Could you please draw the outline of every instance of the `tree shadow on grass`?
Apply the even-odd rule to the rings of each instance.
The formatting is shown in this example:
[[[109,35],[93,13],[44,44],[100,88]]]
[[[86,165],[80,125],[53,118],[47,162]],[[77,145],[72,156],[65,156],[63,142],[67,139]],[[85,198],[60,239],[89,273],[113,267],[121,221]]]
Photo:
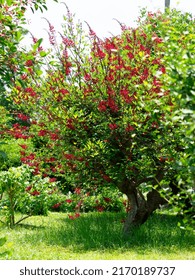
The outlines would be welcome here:
[[[78,219],[72,220],[68,218],[58,218],[55,224],[51,224],[43,230],[37,231],[35,237],[38,241],[39,239],[47,245],[52,246],[71,247],[74,252],[83,252],[93,250],[107,250],[112,249],[116,250],[121,249],[126,250],[135,249],[141,251],[147,250],[149,248],[158,250],[164,252],[168,252],[169,248],[173,250],[187,249],[187,250],[192,251],[194,246],[195,238],[192,232],[181,230],[177,225],[178,221],[178,217],[172,216],[171,215],[155,214],[150,217],[147,222],[138,229],[134,230],[129,238],[123,238],[122,231],[123,225],[120,221],[124,218],[124,214],[118,213],[89,213],[81,215]]]
[[[24,223],[20,223],[14,226],[15,231],[16,230],[24,229],[29,230],[36,230],[38,229],[39,230],[47,228],[44,226],[30,224]]]

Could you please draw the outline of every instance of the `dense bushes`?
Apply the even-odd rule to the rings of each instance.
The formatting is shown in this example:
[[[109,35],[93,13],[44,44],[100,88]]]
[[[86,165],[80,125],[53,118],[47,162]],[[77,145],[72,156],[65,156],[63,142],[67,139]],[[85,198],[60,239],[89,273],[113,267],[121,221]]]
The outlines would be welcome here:
[[[5,171],[9,169],[11,167],[17,167],[21,165],[21,158],[24,154],[25,152],[23,148],[21,147],[25,147],[28,146],[29,153],[33,151],[34,149],[32,144],[31,141],[25,141],[22,139],[3,139],[0,148],[6,155],[4,159],[4,160],[1,161],[0,170],[4,170]]]
[[[127,205],[127,201],[125,197],[119,192],[112,188],[108,189],[109,188],[102,188],[100,192],[97,189],[92,192],[84,192],[82,189],[78,188],[72,193],[70,192],[65,195],[61,193],[55,193],[50,197],[49,206],[50,211],[59,211],[68,213],[71,212],[89,212],[96,211],[100,212],[104,211],[117,212],[125,211]]]
[[[39,175],[36,176],[32,174],[32,170],[27,166],[23,166],[15,167],[11,167],[6,171],[0,171],[0,195],[1,193],[0,205],[1,215],[3,215],[3,222],[7,223],[11,227],[12,227],[31,215],[35,215],[39,214],[43,215],[47,214],[49,197],[53,191],[56,185],[56,182],[51,182],[50,178],[46,178],[42,179]],[[22,214],[26,214],[22,218],[15,222],[15,215],[16,211],[20,211]]]

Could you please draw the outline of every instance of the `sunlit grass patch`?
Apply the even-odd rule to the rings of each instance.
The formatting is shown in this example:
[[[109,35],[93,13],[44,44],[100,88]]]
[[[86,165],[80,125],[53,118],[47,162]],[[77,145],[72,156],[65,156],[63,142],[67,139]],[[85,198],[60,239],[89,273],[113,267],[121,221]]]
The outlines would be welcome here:
[[[11,259],[34,259],[49,260],[92,259],[171,259],[195,259],[194,243],[195,238],[192,232],[181,230],[177,225],[178,221],[178,217],[157,213],[153,215],[141,228],[135,230],[129,238],[123,238],[122,231],[123,224],[120,222],[124,217],[124,213],[92,213],[82,214],[78,219],[70,220],[67,214],[61,213],[49,213],[49,216],[34,216],[25,221],[10,231],[5,227],[1,227],[1,235],[7,235],[8,242],[12,244],[12,252]]]

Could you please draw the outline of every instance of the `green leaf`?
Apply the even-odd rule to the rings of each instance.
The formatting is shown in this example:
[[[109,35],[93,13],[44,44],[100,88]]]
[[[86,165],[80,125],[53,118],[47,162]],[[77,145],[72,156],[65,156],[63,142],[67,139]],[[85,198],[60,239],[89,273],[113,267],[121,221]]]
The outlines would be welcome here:
[[[1,151],[0,152],[0,157],[4,158],[2,159],[7,159],[7,156],[5,152]]]
[[[44,51],[40,51],[40,56],[43,57],[47,56],[47,53]]]
[[[7,239],[6,237],[2,237],[4,238],[0,238],[0,246],[2,246],[6,243]]]
[[[38,49],[40,46],[43,40],[41,37],[33,46],[33,49],[34,51]]]

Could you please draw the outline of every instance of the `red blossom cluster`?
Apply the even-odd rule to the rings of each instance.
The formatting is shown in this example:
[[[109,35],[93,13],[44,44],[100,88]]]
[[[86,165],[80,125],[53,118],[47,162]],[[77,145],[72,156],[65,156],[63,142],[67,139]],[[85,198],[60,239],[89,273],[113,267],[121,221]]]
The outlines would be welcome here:
[[[4,131],[4,134],[12,135],[11,136],[17,139],[25,139],[25,140],[30,138],[32,136],[30,135],[29,134],[29,127],[20,125],[21,124],[16,123],[14,124],[13,125],[11,129],[6,129],[8,130]],[[26,121],[26,116],[23,120],[25,119]]]
[[[69,128],[71,130],[75,130],[74,121],[72,118],[70,118],[68,119],[67,120],[66,124],[67,128]]]
[[[29,186],[27,187],[26,188],[26,193],[27,191],[30,195],[35,196],[41,195],[40,194],[40,192],[36,190],[35,190],[31,192],[30,192],[33,187],[34,186]]]
[[[18,114],[17,115],[18,119],[22,120],[23,121],[28,121],[29,119],[29,117],[21,113],[20,113]]]
[[[63,203],[57,203],[53,205],[52,208],[54,209],[58,209],[62,204]]]
[[[60,37],[62,37],[62,41],[65,46],[68,47],[73,47],[75,44],[73,40],[63,36]]]
[[[75,220],[75,219],[80,217],[80,213],[76,213],[73,215],[68,214],[69,219],[74,220]]]

